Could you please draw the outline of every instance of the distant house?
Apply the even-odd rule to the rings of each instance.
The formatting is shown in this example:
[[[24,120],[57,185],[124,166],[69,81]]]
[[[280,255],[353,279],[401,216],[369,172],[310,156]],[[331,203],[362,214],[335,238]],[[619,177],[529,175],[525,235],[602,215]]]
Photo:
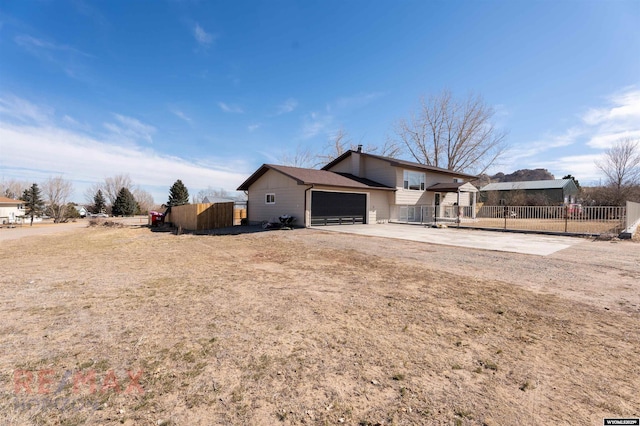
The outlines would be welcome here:
[[[84,206],[76,205],[74,206],[80,217],[84,218],[85,217],[89,215],[89,213],[86,207]]]
[[[464,216],[474,217],[477,190],[469,181],[474,180],[476,176],[402,160],[364,153],[359,151],[349,150],[319,170],[268,164],[264,164],[237,189],[248,193],[248,218],[250,223],[272,220],[282,215],[295,216],[297,226],[357,223],[372,224],[389,221],[416,222],[427,221],[434,217],[448,217],[453,220],[455,215],[459,215],[458,206],[464,206]]]
[[[234,202],[235,200],[228,198],[212,196],[205,196],[202,201],[203,204],[224,203],[229,202]]]
[[[0,197],[0,223],[5,224],[15,223],[23,218],[25,214],[24,201],[20,200],[15,200],[10,198],[4,197]]]
[[[508,182],[492,183],[485,186],[480,189],[480,198],[486,205],[559,205],[575,203],[579,191],[573,179],[556,179],[554,180]]]

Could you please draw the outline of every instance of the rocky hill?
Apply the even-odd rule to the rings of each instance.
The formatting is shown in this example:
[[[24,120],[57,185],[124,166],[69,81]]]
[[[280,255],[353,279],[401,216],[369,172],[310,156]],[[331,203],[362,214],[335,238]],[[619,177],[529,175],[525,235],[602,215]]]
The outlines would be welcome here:
[[[555,179],[554,175],[552,174],[546,169],[538,168],[540,169],[526,169],[518,170],[510,174],[505,174],[501,172],[494,175],[490,177],[492,182],[513,182],[528,181],[551,180]]]
[[[485,174],[478,177],[480,178],[472,183],[479,188],[489,183],[508,182],[535,181],[540,180],[551,180],[555,179],[554,175],[552,174],[546,169],[538,168],[540,169],[522,169],[509,174],[505,174],[501,172],[491,176]]]

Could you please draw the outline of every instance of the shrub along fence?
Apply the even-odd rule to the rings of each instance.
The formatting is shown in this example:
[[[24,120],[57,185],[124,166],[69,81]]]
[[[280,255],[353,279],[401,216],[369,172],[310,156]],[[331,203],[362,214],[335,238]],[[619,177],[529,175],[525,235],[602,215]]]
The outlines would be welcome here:
[[[626,225],[626,208],[615,206],[592,206],[569,205],[565,206],[482,206],[478,212],[476,221],[464,222],[460,223],[460,227],[492,228],[514,230],[568,233],[597,235],[607,233],[618,234],[624,230]]]

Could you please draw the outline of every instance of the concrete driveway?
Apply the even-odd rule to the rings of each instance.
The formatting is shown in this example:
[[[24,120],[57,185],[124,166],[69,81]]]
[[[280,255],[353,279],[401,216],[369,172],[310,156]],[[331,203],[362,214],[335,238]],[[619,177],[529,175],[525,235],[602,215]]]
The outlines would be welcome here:
[[[369,225],[318,226],[313,229],[370,236],[393,238],[437,244],[487,250],[511,252],[546,256],[574,245],[584,242],[586,240],[576,237],[572,237],[504,232],[500,232],[450,228],[430,228],[419,225],[397,224],[377,224]]]

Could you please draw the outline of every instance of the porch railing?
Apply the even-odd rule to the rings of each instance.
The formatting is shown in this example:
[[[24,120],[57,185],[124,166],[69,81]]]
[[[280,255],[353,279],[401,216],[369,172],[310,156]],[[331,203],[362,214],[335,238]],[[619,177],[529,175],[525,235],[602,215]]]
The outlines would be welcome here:
[[[463,221],[473,217],[473,206],[459,206],[443,205],[439,206],[421,205],[398,205],[394,207],[395,211],[393,216],[397,222],[410,223],[420,223],[424,224],[438,222],[455,222],[459,219]]]

